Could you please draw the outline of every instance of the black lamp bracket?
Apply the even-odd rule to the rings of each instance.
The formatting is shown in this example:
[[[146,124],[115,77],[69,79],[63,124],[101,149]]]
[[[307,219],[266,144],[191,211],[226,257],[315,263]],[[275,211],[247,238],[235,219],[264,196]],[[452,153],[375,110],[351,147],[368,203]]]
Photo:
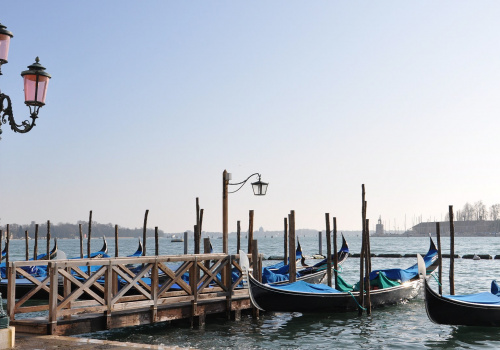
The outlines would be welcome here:
[[[234,193],[240,190],[250,178],[256,175],[258,176],[260,182],[261,176],[261,174],[257,173],[253,173],[255,174],[250,175],[247,179],[241,182],[235,183],[228,183],[228,185],[236,186],[239,185],[241,186],[235,190],[227,193]]]
[[[31,122],[25,119],[19,126],[15,121],[13,116],[11,100],[9,96],[2,93],[0,93],[0,136],[2,132],[1,128],[2,124],[6,124],[8,120],[11,129],[15,132],[22,133],[26,133],[30,131],[35,125],[35,121],[38,117],[38,113],[40,106],[29,106],[30,110],[30,114]]]

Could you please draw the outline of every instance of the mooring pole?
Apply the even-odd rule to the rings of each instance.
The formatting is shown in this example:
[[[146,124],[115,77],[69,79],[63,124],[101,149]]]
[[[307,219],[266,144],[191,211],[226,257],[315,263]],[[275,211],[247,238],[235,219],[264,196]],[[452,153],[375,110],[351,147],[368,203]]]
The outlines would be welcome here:
[[[338,276],[338,262],[337,241],[337,228],[336,217],[333,217],[333,255],[334,259],[333,261],[334,269],[335,289],[337,289],[338,285],[338,280],[337,282]]]
[[[319,255],[323,255],[322,250],[322,233],[320,230],[318,233],[318,253]],[[328,237],[328,232],[327,235]]]
[[[296,260],[295,247],[296,243],[295,226],[295,211],[291,210],[289,217],[289,250],[290,254],[289,263],[289,282],[296,282]]]
[[[34,260],[37,260],[38,252],[38,239],[39,225],[37,224],[35,224],[35,235],[34,252]]]
[[[439,294],[442,295],[442,255],[440,227],[440,223],[436,221],[436,230],[438,249],[438,256],[439,264],[438,269],[439,267],[438,279],[439,285],[438,290],[439,288]]]
[[[186,230],[184,233],[184,254],[188,254],[188,233]]]
[[[29,246],[28,241],[29,239],[28,232],[29,231],[25,230],[25,253],[26,261],[30,260],[29,259]],[[0,251],[1,253],[1,249],[0,247]]]
[[[287,265],[288,263],[288,222],[286,216],[284,219],[284,264]]]
[[[366,232],[365,237],[366,242],[365,243],[366,254],[365,259],[365,275],[366,280],[365,284],[366,288],[366,304],[367,314],[371,316],[371,285],[370,281],[371,263],[370,249],[369,226],[369,219],[366,219],[366,223],[365,228]],[[366,203],[365,205],[365,217],[366,215]]]
[[[325,213],[326,229],[326,234],[327,256],[327,284],[330,288],[332,285],[332,273],[331,244],[330,217],[329,213]],[[320,233],[320,238],[321,236],[321,231]],[[321,238],[320,241],[321,243]]]
[[[237,253],[238,255],[241,248],[241,225],[239,219],[237,222]]]
[[[115,224],[115,229],[114,233],[115,237],[115,257],[118,257],[119,255],[119,244],[118,229],[118,225]]]
[[[80,258],[83,258],[83,239],[82,224],[79,224],[79,228],[80,244]]]
[[[155,230],[155,256],[158,256],[159,254],[159,235],[158,228],[156,225]]]
[[[150,210],[146,210],[145,213],[143,229],[143,256],[146,256],[146,249],[147,251],[146,245],[147,227],[147,222],[149,211]]]
[[[455,293],[454,282],[454,254],[455,256],[454,249],[454,226],[453,207],[451,204],[449,207],[449,213],[450,235],[450,272],[449,276],[450,284],[450,295],[454,295]]]
[[[47,239],[46,250],[46,258],[47,260],[51,260],[50,257],[50,240],[51,236],[50,229],[50,222],[48,219],[47,224],[47,234],[46,241]]]
[[[92,225],[92,210],[90,210],[89,217],[88,233],[87,242],[87,258],[90,258],[91,252],[91,243]],[[89,265],[87,270],[88,272],[89,277],[91,272],[91,267]]]
[[[253,210],[249,210],[249,220],[248,239],[248,253],[251,254],[253,250],[252,248],[253,240],[253,226],[254,212]]]

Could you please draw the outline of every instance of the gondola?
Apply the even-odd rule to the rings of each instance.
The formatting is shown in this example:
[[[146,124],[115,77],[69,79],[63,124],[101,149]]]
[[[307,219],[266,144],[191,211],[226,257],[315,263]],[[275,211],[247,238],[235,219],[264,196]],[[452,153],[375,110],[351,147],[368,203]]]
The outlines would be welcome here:
[[[383,271],[385,276],[390,279],[397,281],[404,282],[412,278],[417,274],[418,270],[418,263],[406,269],[395,269],[375,270],[370,273],[370,278],[371,280],[377,277],[379,271]],[[426,269],[426,275],[430,274],[439,266],[438,253],[437,249],[431,237],[429,237],[430,243],[429,250],[423,258]]]
[[[6,244],[4,248],[1,253],[1,256],[0,261],[5,259],[7,255],[8,248],[9,242],[6,242]]]
[[[285,266],[289,266],[282,261],[281,262],[271,265],[267,266],[266,268],[273,272],[277,272]],[[296,263],[298,263],[303,262],[303,254],[301,246],[299,241],[297,241],[296,256]],[[288,261],[289,263],[289,258]]]
[[[16,279],[16,298],[20,298],[31,291],[35,286],[28,278],[20,277]],[[32,271],[27,271],[32,267],[26,267],[25,270],[36,279],[43,282],[47,278],[46,268],[37,265],[37,268]],[[103,238],[104,242],[102,248],[98,251],[90,254],[90,259],[95,258],[110,257],[107,254],[108,246],[105,238]],[[5,267],[4,269],[5,263],[2,263],[2,270],[3,274],[0,283],[0,292],[3,295],[7,295],[8,280],[4,273]],[[48,298],[48,294],[45,290],[40,290],[31,298],[36,299],[44,299]],[[50,255],[53,256],[52,252],[57,252],[57,242],[55,242],[55,246],[51,251]],[[41,254],[37,256],[37,260],[44,260],[39,257],[45,256],[47,254]],[[60,292],[62,292],[62,285],[59,285]],[[82,267],[82,271],[85,271],[86,267]],[[75,257],[73,259],[77,259],[80,257]],[[87,256],[83,257],[87,259]],[[51,283],[47,283],[48,286]],[[92,268],[94,270],[93,265]]]
[[[41,276],[46,275],[46,267],[28,266],[23,268],[27,272],[32,275],[37,276]],[[54,240],[54,245],[51,251],[49,252],[50,260],[56,259],[58,248],[57,239]],[[0,270],[1,278],[5,279],[7,278],[6,271],[6,263],[4,262],[0,264]],[[47,253],[38,254],[36,259],[31,258],[29,261],[40,260],[47,260]],[[7,243],[2,254],[6,253],[8,249],[8,243]]]
[[[341,312],[354,311],[359,308],[358,299],[360,291],[340,291],[322,284],[312,284],[302,281],[283,284],[264,284],[257,281],[249,271],[248,257],[240,250],[240,262],[248,283],[249,293],[252,304],[257,308],[264,311],[289,312]],[[422,284],[421,277],[426,273],[418,269],[418,264],[404,270],[400,269],[377,270],[375,274],[370,275],[372,288],[370,292],[371,304],[373,308],[405,302],[417,296]],[[432,244],[423,266],[429,270],[435,261]],[[398,275],[404,280],[394,281],[387,277],[386,271],[393,275],[397,270],[403,271]],[[410,274],[410,270],[414,272],[412,277]]]
[[[103,239],[103,245],[99,251],[92,253],[89,255],[85,255],[84,254],[83,259],[91,258],[90,259],[104,258],[111,257],[107,254],[108,250],[108,245],[106,240],[104,236]],[[80,257],[74,257],[70,259],[80,259]]]
[[[298,270],[296,279],[299,281],[304,281],[310,283],[321,283],[327,275],[327,259],[325,259],[312,266],[308,266]],[[273,283],[277,284],[288,283],[289,279],[288,271],[289,269],[287,264],[276,272],[271,271],[267,268],[263,268],[262,277],[263,283]],[[342,234],[342,240],[343,242],[341,247],[337,253],[338,261],[338,266],[341,266],[345,262],[349,255],[349,250],[347,242],[344,236]],[[333,256],[332,261],[333,263]]]
[[[126,256],[128,257],[141,257],[143,254],[143,246],[141,240],[139,239],[138,247],[136,251],[136,252],[131,255]]]
[[[57,242],[57,238],[55,238],[54,241],[54,245],[51,251],[49,252],[50,260],[54,260],[57,256],[58,247]],[[47,260],[47,255],[46,253],[42,253],[37,256],[36,260]],[[29,260],[33,260],[35,259],[31,259]]]
[[[431,321],[438,324],[470,326],[489,326],[496,327],[500,326],[500,291],[496,281],[492,281],[491,291],[466,295],[440,295],[433,290],[426,279],[424,285],[425,304],[427,315]]]

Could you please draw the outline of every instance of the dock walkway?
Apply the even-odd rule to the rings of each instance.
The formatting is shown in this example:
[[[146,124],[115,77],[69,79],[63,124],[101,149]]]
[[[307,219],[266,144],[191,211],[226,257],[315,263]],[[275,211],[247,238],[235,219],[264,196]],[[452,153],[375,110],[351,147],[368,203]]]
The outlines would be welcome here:
[[[243,277],[236,255],[222,254],[195,254],[191,255],[159,256],[132,258],[79,259],[42,261],[9,262],[7,312],[10,318],[10,324],[15,327],[17,332],[44,335],[73,335],[117,328],[183,319],[190,319],[193,326],[200,326],[204,324],[206,315],[219,313],[230,319],[240,319],[242,310],[251,309],[248,290],[239,287]],[[48,269],[46,277],[36,278],[26,272],[31,265]],[[19,275],[24,281],[28,280],[32,284],[20,283]]]

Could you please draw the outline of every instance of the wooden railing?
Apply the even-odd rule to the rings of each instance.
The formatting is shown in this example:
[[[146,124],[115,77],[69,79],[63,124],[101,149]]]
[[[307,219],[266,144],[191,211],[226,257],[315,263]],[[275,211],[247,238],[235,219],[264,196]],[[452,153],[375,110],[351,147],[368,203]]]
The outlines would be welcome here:
[[[110,320],[114,313],[139,309],[149,308],[152,322],[158,322],[157,312],[159,308],[188,303],[191,307],[191,316],[198,315],[197,307],[199,303],[226,299],[227,311],[231,312],[231,299],[237,295],[247,295],[248,291],[237,288],[242,280],[241,268],[237,260],[238,256],[222,254],[198,254],[194,255],[161,256],[133,258],[75,259],[64,260],[10,262],[8,274],[8,294],[7,311],[12,322],[19,313],[45,312],[47,318],[49,334],[56,334],[58,320],[70,318],[75,315],[100,313],[107,316],[107,328],[111,328]],[[34,277],[24,270],[32,266],[47,268],[47,277]],[[233,281],[230,275],[233,269],[239,277]],[[31,281],[23,291],[21,281]],[[188,283],[182,277],[187,273],[189,277]],[[37,298],[37,306],[29,301]],[[45,294],[45,299],[40,300],[40,294]]]

